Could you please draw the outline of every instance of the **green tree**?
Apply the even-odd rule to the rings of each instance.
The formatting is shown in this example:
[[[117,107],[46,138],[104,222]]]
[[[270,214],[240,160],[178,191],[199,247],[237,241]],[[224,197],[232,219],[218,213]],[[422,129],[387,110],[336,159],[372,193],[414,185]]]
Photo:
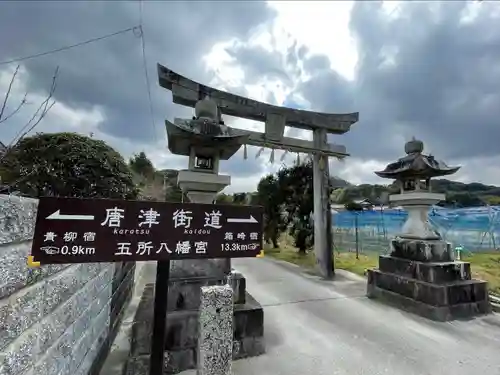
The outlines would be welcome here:
[[[181,189],[177,186],[168,186],[166,191],[165,200],[165,201],[170,202],[174,202],[179,203],[183,201],[183,193]]]
[[[242,205],[246,204],[247,194],[248,193],[237,193],[233,194],[233,203],[235,204]]]
[[[287,222],[290,227],[290,232],[294,238],[296,246],[300,253],[304,253],[314,244],[314,230],[311,215],[313,211],[313,173],[312,160],[304,163],[297,164],[289,168],[283,168],[278,172],[277,177],[279,189],[284,199],[284,204],[287,215]]]
[[[137,174],[147,178],[153,178],[156,171],[153,164],[149,158],[148,158],[144,152],[140,152],[139,154],[135,154],[129,161],[129,165],[132,171]]]
[[[485,205],[484,200],[478,196],[469,192],[461,192],[459,193],[450,193],[446,194],[446,200],[442,203],[445,205],[455,207],[468,207],[481,206]]]
[[[248,201],[249,205],[259,205],[259,203],[258,192],[253,192],[251,193],[247,193],[249,197]]]
[[[131,172],[123,158],[119,153],[102,141],[72,133],[66,133],[39,134],[21,139],[16,145],[6,151],[0,162],[0,174],[3,183],[27,196],[34,197],[48,196],[129,199],[137,198],[138,191],[133,182]]]
[[[215,202],[218,204],[229,204],[233,203],[233,197],[230,195],[223,193],[219,193],[216,197],[216,198]]]
[[[184,195],[182,191],[177,184],[178,170],[168,169],[158,172],[163,176],[165,188],[166,188],[165,201],[170,202],[176,202],[178,203],[183,201],[183,195]]]
[[[282,208],[283,196],[277,179],[274,175],[270,174],[260,180],[257,189],[257,193],[253,199],[252,197],[252,204],[255,203],[264,207],[264,238],[268,243],[272,243],[274,248],[278,248],[279,246],[278,242],[281,231],[286,228],[286,224],[283,219]]]
[[[268,242],[272,242],[275,247],[277,247],[280,234],[288,228],[295,241],[295,245],[298,249],[300,253],[304,253],[312,246],[314,239],[314,231],[311,216],[313,209],[313,176],[312,161],[295,165],[292,167],[280,169],[276,175],[271,174],[266,176],[259,182],[256,202],[264,207],[264,237]]]
[[[345,193],[345,188],[337,188],[333,190],[330,196],[330,201],[333,202],[338,203],[342,201],[343,201]]]

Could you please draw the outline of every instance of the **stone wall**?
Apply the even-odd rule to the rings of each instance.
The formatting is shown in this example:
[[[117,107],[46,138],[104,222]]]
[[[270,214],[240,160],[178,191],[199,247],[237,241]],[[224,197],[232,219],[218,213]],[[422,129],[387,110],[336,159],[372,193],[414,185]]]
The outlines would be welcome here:
[[[102,263],[67,265],[49,265],[29,270],[26,261],[31,249],[31,244],[36,214],[37,200],[0,195],[0,375],[79,375],[98,374],[116,333],[125,307],[131,297],[134,281],[135,263]]]

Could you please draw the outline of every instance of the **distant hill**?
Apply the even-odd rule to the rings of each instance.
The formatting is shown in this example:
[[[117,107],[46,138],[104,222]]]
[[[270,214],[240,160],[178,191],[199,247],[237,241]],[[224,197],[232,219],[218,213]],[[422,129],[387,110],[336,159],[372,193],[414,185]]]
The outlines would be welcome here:
[[[347,181],[335,176],[331,176],[333,177],[330,177],[330,184],[332,188],[344,188],[350,186],[354,186]]]
[[[431,181],[431,185],[435,191],[445,193],[447,194],[447,203],[456,204],[459,206],[479,206],[487,204],[496,205],[500,205],[500,187],[492,185],[485,185],[477,182],[469,183],[465,183],[443,179],[440,179]]]
[[[465,183],[443,179],[431,180],[432,191],[446,194],[447,200],[441,204],[446,206],[465,207],[481,206],[487,204],[496,205],[500,205],[500,187],[491,185],[485,185],[477,182],[471,183]],[[343,204],[350,201],[363,199],[367,198],[377,203],[383,204],[387,203],[388,195],[397,192],[397,187],[393,184],[387,185],[367,184],[354,185],[345,180],[333,175],[330,179],[330,183],[333,190],[331,200],[336,203]],[[157,172],[165,176],[165,187],[176,200],[182,194],[177,186],[177,180],[178,170],[170,169],[165,169]],[[238,193],[238,201],[248,201],[253,193]],[[247,199],[243,199],[243,195],[248,196]]]
[[[165,177],[165,184],[167,188],[176,189],[177,187],[177,182],[178,170],[172,169],[164,169],[157,172]],[[354,186],[347,181],[335,176],[332,177],[330,177],[330,181],[332,188],[336,189],[339,188],[344,188]],[[237,200],[243,200],[241,195],[246,193],[238,193]],[[253,194],[251,191],[246,194]]]
[[[487,204],[495,205],[500,204],[500,187],[478,183],[465,183],[443,179],[431,180],[431,185],[433,192],[442,193],[446,194],[446,201],[441,203],[441,205],[449,206],[466,207],[481,206]],[[335,190],[331,200],[342,204],[354,200],[363,199],[367,198],[385,205],[388,194],[396,193],[397,189],[394,184],[388,185],[380,185],[363,184],[355,186],[351,185],[339,190]],[[383,198],[380,203],[381,196]]]

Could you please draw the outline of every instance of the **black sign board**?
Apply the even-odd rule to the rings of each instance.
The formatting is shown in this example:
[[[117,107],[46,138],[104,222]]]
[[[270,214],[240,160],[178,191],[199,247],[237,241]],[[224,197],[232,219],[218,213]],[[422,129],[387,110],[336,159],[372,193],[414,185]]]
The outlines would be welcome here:
[[[159,261],[184,259],[256,257],[262,249],[262,227],[263,207],[253,206],[221,205],[96,199],[59,198],[47,197],[40,199],[38,209],[32,252],[34,259],[42,264],[102,262],[141,261]]]

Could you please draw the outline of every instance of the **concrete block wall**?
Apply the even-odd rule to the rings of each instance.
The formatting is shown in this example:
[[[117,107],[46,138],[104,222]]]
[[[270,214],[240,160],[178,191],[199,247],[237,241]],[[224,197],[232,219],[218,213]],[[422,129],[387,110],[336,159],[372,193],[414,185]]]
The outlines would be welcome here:
[[[134,282],[135,263],[101,263],[66,265],[48,265],[29,270],[26,261],[30,250],[36,215],[37,200],[0,195],[0,375],[93,375],[98,373],[114,338],[125,307],[131,296]]]

